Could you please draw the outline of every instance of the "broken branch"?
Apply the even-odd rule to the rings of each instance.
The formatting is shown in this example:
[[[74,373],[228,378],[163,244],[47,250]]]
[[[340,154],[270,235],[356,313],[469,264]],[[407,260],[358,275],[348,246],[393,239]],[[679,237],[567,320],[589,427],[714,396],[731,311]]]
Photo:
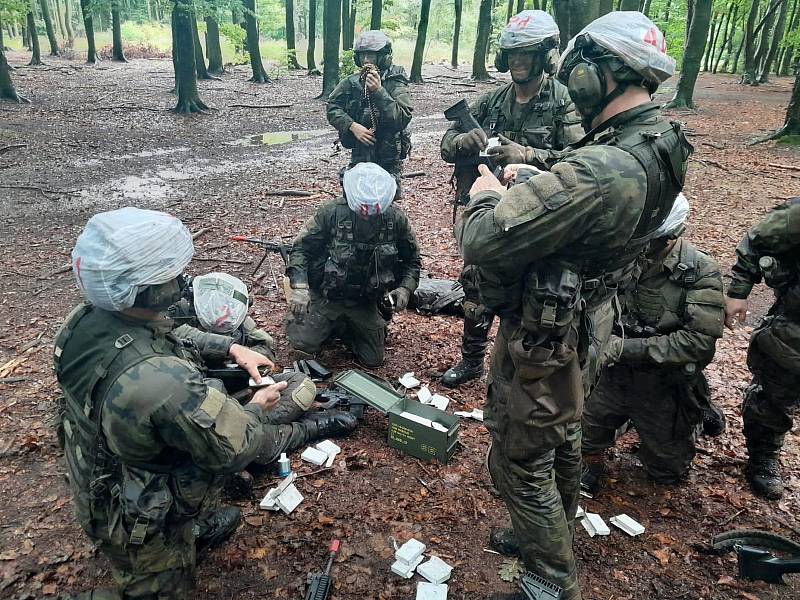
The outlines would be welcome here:
[[[292,106],[292,104],[285,103],[281,104],[260,105],[246,104],[230,104],[228,108],[240,108],[263,109],[288,108]]]
[[[800,171],[800,166],[782,164],[778,163],[769,163],[768,166],[787,170]]]
[[[315,195],[315,193],[303,190],[291,189],[284,190],[280,190],[263,192],[265,196],[279,196],[302,197],[307,198]]]

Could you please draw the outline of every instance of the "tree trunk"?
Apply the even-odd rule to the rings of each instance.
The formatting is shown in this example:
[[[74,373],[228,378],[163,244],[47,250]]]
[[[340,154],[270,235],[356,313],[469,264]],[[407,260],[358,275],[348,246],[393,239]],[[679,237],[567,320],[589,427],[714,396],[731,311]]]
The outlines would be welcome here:
[[[215,18],[211,16],[205,16],[206,30],[206,49],[208,61],[207,73],[211,75],[218,76],[224,74],[224,67],[219,34],[219,26]]]
[[[488,80],[490,78],[486,69],[486,55],[488,47],[491,24],[492,0],[480,0],[480,4],[478,21],[472,68],[472,78],[475,80]]]
[[[716,40],[717,40],[719,30],[721,27],[721,19],[719,14],[715,12],[713,14],[706,46],[706,50],[703,62],[703,71],[707,72],[710,71],[712,63],[711,58],[714,52]],[[688,35],[687,37],[687,43],[688,41]]]
[[[742,76],[741,83],[748,84],[757,85],[757,65],[755,61],[756,49],[755,25],[757,20],[761,0],[753,0],[751,10],[746,21],[744,33],[744,70]]]
[[[357,0],[352,0],[350,10],[349,24],[348,35],[348,47],[352,49],[354,44],[355,35],[355,31],[357,12]]]
[[[183,0],[175,0],[172,14],[175,75],[178,98],[177,106],[172,111],[181,114],[188,114],[205,111],[208,107],[200,100],[196,80],[195,57],[193,27],[192,25],[195,15],[192,4],[188,4]]]
[[[265,70],[261,59],[259,34],[258,25],[256,17],[256,0],[243,0],[247,47],[250,57],[251,66],[253,74],[250,81],[256,83],[269,83],[270,79]]]
[[[602,9],[607,8],[603,3],[597,0],[554,0],[553,5],[553,14],[561,33],[561,50],[563,51],[568,41],[574,37],[585,26],[597,18],[601,14],[601,4],[603,4]]]
[[[80,0],[80,2],[83,18],[84,28],[87,41],[87,63],[92,64],[96,64],[98,60],[95,43],[93,20],[90,7],[91,3],[91,0]]]
[[[350,49],[352,46],[348,45],[348,41],[350,6],[350,0],[340,0],[341,21],[340,28],[340,34],[343,51]]]
[[[285,10],[285,32],[287,51],[287,65],[290,70],[297,70],[302,69],[297,59],[295,39],[294,10],[294,0],[284,0]]]
[[[309,74],[320,74],[316,65],[316,59],[315,55],[316,49],[316,30],[317,32],[316,21],[317,4],[316,0],[309,0],[308,31],[307,60],[308,70]]]
[[[613,10],[613,0],[599,0],[598,11],[598,17],[607,14]]]
[[[738,5],[732,3],[729,7],[724,25],[721,44],[719,46],[719,51],[712,65],[712,72],[717,74],[722,57],[726,49],[730,47],[731,26],[732,22],[735,23],[738,7]]]
[[[32,48],[32,44],[27,23],[27,18],[24,18],[22,25],[22,37],[23,47],[29,50],[33,49]]]
[[[789,72],[795,52],[795,48],[791,46],[786,48],[786,50],[780,64],[779,74],[783,76],[789,74]],[[798,0],[795,0],[793,6],[793,12],[788,31],[794,31],[800,20],[800,11],[798,11]]]
[[[506,21],[505,21],[507,24],[514,15],[515,0],[507,0],[507,12]]]
[[[64,20],[67,33],[68,46],[71,48],[74,46],[74,33],[72,25],[72,15],[71,0],[64,0],[65,10]]]
[[[455,17],[453,35],[451,59],[451,65],[454,69],[458,67],[458,62],[459,44],[461,24],[463,8],[463,0],[454,0],[454,7]]]
[[[666,0],[663,21],[668,24],[670,17],[671,6],[672,0]]]
[[[644,15],[649,17],[649,15],[651,7],[652,0],[644,0],[641,11]]]
[[[52,4],[50,7],[51,11],[51,15],[54,15],[55,19],[55,23],[61,36],[62,40],[67,38],[67,34],[64,25],[63,21],[61,8],[59,0],[52,0]]]
[[[3,48],[2,35],[0,30],[0,99],[7,100],[19,103],[26,103],[30,101],[18,94],[13,84],[10,67],[7,62]]]
[[[421,74],[424,55],[431,4],[431,0],[421,0],[421,8],[415,47],[410,75],[410,81],[416,83],[423,83],[422,72]]]
[[[39,2],[44,22],[50,47],[50,56],[59,56],[60,52],[57,41],[51,17],[47,0],[39,0]],[[34,36],[36,30],[34,28]]]
[[[694,5],[691,22],[687,24],[688,33],[682,68],[674,99],[667,105],[671,108],[694,108],[693,97],[694,87],[700,70],[700,66],[709,32],[713,0],[694,0]]]
[[[195,64],[195,71],[198,79],[207,80],[212,78],[206,67],[203,51],[199,36],[199,31],[197,26],[196,13],[193,12],[190,19],[193,39],[193,49]]]
[[[800,69],[798,67],[790,103],[788,107],[785,125],[784,130],[785,128],[787,134],[796,135],[800,135]]]
[[[118,0],[112,0],[111,14],[112,16],[112,61],[121,62],[127,62],[127,59],[125,58],[122,44],[121,25],[121,16],[119,8]]]
[[[515,12],[515,14],[518,14],[524,10],[525,10],[525,0],[517,0]]]
[[[762,71],[770,48],[770,38],[777,14],[777,6],[784,0],[773,0],[772,4],[768,5],[767,12],[762,19],[761,24],[762,28],[758,34],[758,45],[754,59],[755,75],[755,79],[752,84],[757,86],[760,80]]]
[[[36,28],[34,16],[32,10],[27,13],[27,25],[28,29],[31,33],[32,55],[29,65],[33,66],[42,65],[40,43]]]
[[[370,30],[377,30],[381,29],[382,21],[382,0],[372,0],[371,5]]]
[[[323,76],[321,98],[326,100],[338,83],[339,77],[339,41],[341,33],[341,0],[324,0],[323,7]]]
[[[783,0],[774,32],[771,44],[760,73],[759,83],[768,83],[770,73],[782,41],[786,26],[786,21],[788,13],[789,4],[788,0]]]
[[[640,4],[640,0],[620,0],[620,6],[619,10],[624,11],[639,11]]]

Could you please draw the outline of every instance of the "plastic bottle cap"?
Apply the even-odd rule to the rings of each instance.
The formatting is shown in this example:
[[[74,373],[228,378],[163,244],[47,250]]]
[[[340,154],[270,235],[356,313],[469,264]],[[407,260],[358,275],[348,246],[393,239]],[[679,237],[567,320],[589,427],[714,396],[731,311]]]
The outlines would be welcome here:
[[[287,460],[287,456],[286,453],[281,453],[279,461],[280,460]]]

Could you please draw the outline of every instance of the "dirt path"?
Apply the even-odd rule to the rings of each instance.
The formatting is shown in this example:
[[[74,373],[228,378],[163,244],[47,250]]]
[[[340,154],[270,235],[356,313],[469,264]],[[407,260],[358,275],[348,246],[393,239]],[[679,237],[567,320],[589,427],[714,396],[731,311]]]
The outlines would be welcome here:
[[[35,100],[31,106],[0,105],[0,307],[0,366],[14,359],[22,361],[11,376],[25,378],[17,383],[0,383],[0,597],[31,598],[76,591],[109,582],[108,565],[80,533],[72,517],[60,456],[49,424],[58,390],[51,373],[51,344],[55,330],[78,296],[70,273],[62,272],[77,234],[91,214],[129,204],[168,211],[183,219],[192,231],[212,228],[197,240],[193,273],[222,268],[242,277],[257,291],[256,320],[279,337],[284,307],[269,275],[251,279],[251,263],[256,249],[228,243],[229,234],[246,233],[271,238],[292,237],[317,204],[337,192],[337,172],[347,159],[335,150],[317,94],[320,80],[296,74],[263,88],[248,83],[242,68],[218,81],[200,82],[202,98],[220,110],[194,118],[175,117],[164,110],[173,103],[169,60],[143,60],[89,69],[77,62],[47,59],[48,69],[19,68],[14,75],[19,90]],[[344,539],[344,559],[337,567],[335,599],[412,598],[415,585],[390,574],[390,536],[401,540],[414,535],[455,567],[449,597],[476,599],[511,588],[496,575],[502,558],[483,551],[490,528],[508,520],[503,504],[487,490],[482,464],[489,436],[477,422],[462,422],[462,445],[450,465],[422,464],[386,447],[386,418],[371,413],[356,434],[342,443],[344,459],[328,472],[302,479],[299,487],[307,499],[292,516],[258,513],[256,501],[240,503],[248,518],[230,543],[212,553],[200,568],[199,596],[210,598],[298,598],[306,572],[320,566],[330,536]],[[606,493],[585,506],[608,517],[625,511],[648,528],[642,537],[628,538],[616,530],[610,537],[589,539],[579,527],[576,543],[585,598],[800,598],[800,582],[781,588],[735,581],[735,560],[709,555],[707,543],[713,534],[735,527],[757,526],[800,538],[800,475],[797,434],[789,435],[783,462],[793,494],[772,505],[752,497],[740,471],[745,456],[738,405],[748,378],[744,357],[749,327],[725,336],[709,373],[714,399],[725,408],[730,428],[720,439],[703,442],[689,482],[674,488],[659,488],[646,481],[633,453],[636,439],[626,439]],[[759,89],[738,86],[732,76],[701,77],[698,85],[699,113],[673,115],[686,122],[697,150],[691,166],[687,193],[693,205],[688,236],[727,267],[744,229],[770,207],[798,191],[800,175],[768,164],[800,164],[799,151],[767,145],[746,148],[748,139],[780,125],[791,82],[784,79]],[[460,269],[450,223],[449,170],[439,159],[438,142],[446,125],[440,112],[463,94],[470,98],[490,85],[464,86],[444,67],[428,67],[429,85],[411,87],[415,103],[414,150],[405,171],[424,171],[426,176],[406,180],[402,206],[409,214],[424,251],[423,266],[434,276],[455,277]],[[392,322],[387,363],[379,372],[390,378],[410,369],[432,383],[458,357],[459,320],[447,317],[426,318],[407,313]],[[277,145],[240,145],[235,142],[261,133],[312,132],[304,139]],[[481,382],[450,393],[458,409],[480,408],[485,391]],[[334,346],[321,359],[335,371],[354,366],[347,354]],[[267,190],[307,189],[320,195],[312,199],[265,196]],[[294,104],[290,109],[259,109],[230,107],[234,104]],[[768,306],[768,293],[758,290],[756,313]],[[11,52],[10,63],[22,66],[25,56]],[[261,477],[258,495],[271,485],[270,478]]]

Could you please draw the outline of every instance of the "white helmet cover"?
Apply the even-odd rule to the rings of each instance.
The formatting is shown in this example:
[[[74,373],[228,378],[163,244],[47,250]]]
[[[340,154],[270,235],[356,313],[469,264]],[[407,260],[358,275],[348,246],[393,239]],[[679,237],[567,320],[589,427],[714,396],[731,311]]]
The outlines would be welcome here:
[[[244,321],[247,315],[249,302],[247,287],[241,280],[227,273],[216,272],[195,277],[192,281],[193,301],[196,315],[203,329],[213,333],[226,334],[236,330]]]
[[[673,204],[672,209],[662,225],[652,234],[652,239],[656,239],[664,237],[668,237],[673,235],[680,231],[684,224],[688,215],[690,208],[688,200],[683,193],[679,193]]]
[[[345,195],[349,208],[358,214],[365,217],[378,215],[384,213],[391,205],[397,189],[397,184],[395,180],[390,174],[375,163],[359,163],[344,173],[343,184]]]
[[[509,50],[538,45],[550,38],[554,38],[557,46],[560,32],[555,20],[546,12],[539,10],[525,10],[511,18],[502,31],[500,38],[500,49]]]
[[[369,30],[359,34],[353,45],[353,52],[378,52],[382,50],[391,43],[390,39],[381,30]]]

